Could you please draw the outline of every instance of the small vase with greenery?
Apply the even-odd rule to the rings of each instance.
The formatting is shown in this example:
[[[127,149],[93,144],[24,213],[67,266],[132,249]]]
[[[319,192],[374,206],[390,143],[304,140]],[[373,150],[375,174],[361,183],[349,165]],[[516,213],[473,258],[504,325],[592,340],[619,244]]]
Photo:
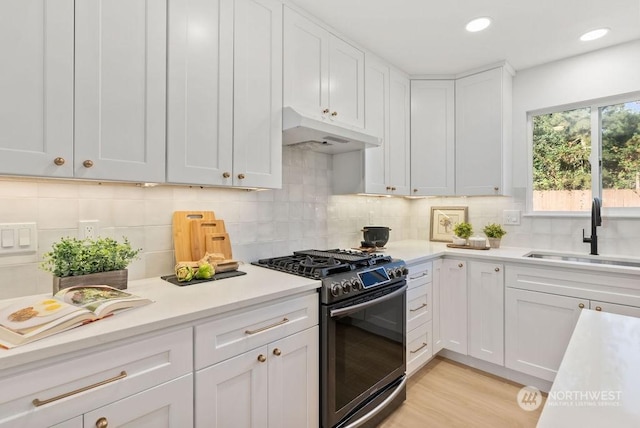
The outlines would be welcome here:
[[[58,242],[54,243],[51,251],[44,254],[44,260],[41,265],[42,270],[50,272],[54,275],[54,293],[62,288],[78,285],[94,285],[98,284],[109,285],[121,289],[127,288],[127,267],[133,260],[138,258],[141,249],[133,249],[126,237],[122,243],[110,238],[85,239],[63,238]]]
[[[471,224],[467,222],[461,222],[454,225],[453,231],[455,235],[454,239],[457,238],[464,240],[464,244],[461,245],[466,245],[469,237],[471,237],[473,233],[473,229]]]
[[[483,229],[484,234],[486,235],[489,241],[490,247],[495,248],[500,248],[501,238],[507,233],[500,224],[495,223],[491,223],[486,225]]]

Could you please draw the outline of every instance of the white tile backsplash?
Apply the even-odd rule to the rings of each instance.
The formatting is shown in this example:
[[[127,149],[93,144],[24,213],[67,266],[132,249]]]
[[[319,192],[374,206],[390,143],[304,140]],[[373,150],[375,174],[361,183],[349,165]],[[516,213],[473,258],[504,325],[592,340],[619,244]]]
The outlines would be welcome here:
[[[331,195],[330,186],[332,159],[329,155],[293,148],[285,147],[283,151],[283,188],[278,190],[252,191],[223,188],[202,188],[198,186],[176,186],[170,185],[145,188],[131,184],[0,178],[0,223],[37,221],[39,246],[37,255],[0,258],[0,299],[51,291],[51,275],[38,268],[44,254],[59,238],[77,235],[78,220],[99,220],[99,234],[120,240],[126,235],[136,248],[144,248],[140,258],[129,266],[129,279],[155,277],[171,273],[174,263],[171,223],[173,211],[196,210],[214,211],[217,218],[224,219],[231,240],[234,258],[247,262],[309,248],[351,248],[359,245],[362,238],[362,227],[368,225],[391,227],[390,240],[415,239],[429,239],[431,206],[468,206],[469,219],[479,236],[485,224],[493,222],[501,223],[503,209],[523,209],[522,197],[437,197],[414,199],[353,195]],[[523,216],[521,226],[504,226],[508,233],[503,239],[503,245],[588,253],[590,245],[582,243],[582,228],[589,230],[589,218],[556,218]],[[601,254],[640,256],[640,219],[606,219],[598,230]]]

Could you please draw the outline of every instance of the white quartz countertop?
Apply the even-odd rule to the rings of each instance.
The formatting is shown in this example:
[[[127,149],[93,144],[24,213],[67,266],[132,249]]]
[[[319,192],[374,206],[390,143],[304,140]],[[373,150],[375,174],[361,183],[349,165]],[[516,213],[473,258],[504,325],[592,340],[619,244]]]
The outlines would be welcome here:
[[[400,241],[390,241],[385,245],[384,253],[405,260],[409,265],[441,257],[461,257],[488,261],[526,264],[540,266],[571,268],[603,272],[640,275],[640,268],[634,267],[548,259],[529,258],[525,256],[535,250],[531,248],[510,247],[492,248],[485,250],[450,248],[443,242],[433,242],[425,240],[404,240]],[[610,255],[590,256],[587,252],[583,253],[557,252],[544,250],[539,252],[554,254],[554,253],[587,258],[620,260],[640,263],[640,258]]]
[[[230,311],[314,290],[320,287],[320,281],[313,280],[243,263],[238,270],[248,273],[240,276],[186,286],[178,286],[158,278],[131,281],[127,291],[155,301],[149,305],[121,312],[97,322],[75,328],[10,350],[0,349],[0,374],[2,370],[111,342],[198,320]],[[16,299],[0,301],[2,307]]]
[[[640,319],[616,314],[587,310],[583,310],[574,331],[538,423],[538,428],[573,427],[581,428],[596,427],[640,427]]]

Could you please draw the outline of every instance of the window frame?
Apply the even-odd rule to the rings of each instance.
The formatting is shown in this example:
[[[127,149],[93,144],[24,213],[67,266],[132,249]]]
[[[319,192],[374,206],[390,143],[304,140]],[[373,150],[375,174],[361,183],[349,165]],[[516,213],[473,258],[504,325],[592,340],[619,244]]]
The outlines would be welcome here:
[[[592,164],[591,184],[593,197],[602,197],[602,152],[601,139],[602,108],[607,106],[636,101],[640,101],[640,91],[565,104],[541,109],[532,110],[527,112],[527,130],[528,174],[526,207],[528,216],[553,217],[584,217],[590,215],[590,211],[533,211],[533,117],[537,116],[582,108],[591,108],[591,153],[588,161]],[[630,218],[640,218],[640,207],[603,207],[603,214],[611,217]],[[593,165],[597,165],[597,174],[593,173]]]

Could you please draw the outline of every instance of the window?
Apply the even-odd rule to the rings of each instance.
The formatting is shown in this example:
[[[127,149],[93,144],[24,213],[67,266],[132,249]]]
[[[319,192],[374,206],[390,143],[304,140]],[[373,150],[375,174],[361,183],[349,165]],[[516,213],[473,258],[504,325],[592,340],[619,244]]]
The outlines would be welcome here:
[[[531,115],[532,141],[533,211],[589,211],[593,196],[600,196],[604,207],[640,207],[640,99],[611,104],[593,104],[572,109]]]

